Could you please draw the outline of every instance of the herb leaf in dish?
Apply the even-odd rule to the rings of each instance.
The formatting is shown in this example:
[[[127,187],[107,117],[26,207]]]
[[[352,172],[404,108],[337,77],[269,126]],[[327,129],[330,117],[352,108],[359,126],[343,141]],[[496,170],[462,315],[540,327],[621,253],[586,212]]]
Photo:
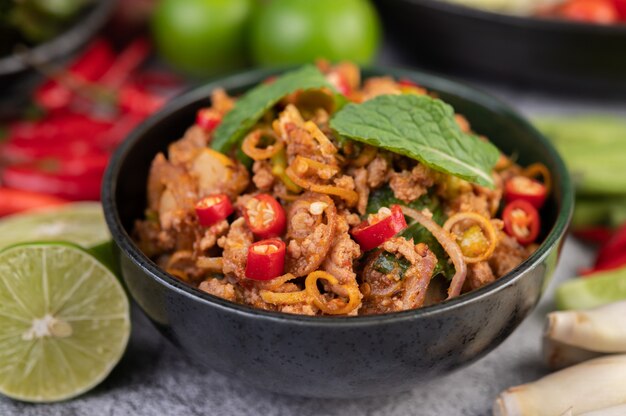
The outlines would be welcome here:
[[[396,204],[410,207],[419,211],[427,208],[433,215],[433,219],[438,225],[443,225],[447,218],[443,211],[439,198],[435,195],[427,194],[407,204],[395,197],[389,185],[375,190],[370,194],[366,211],[369,214],[377,213],[380,208]],[[419,223],[408,223],[408,227],[400,235],[406,238],[413,238],[414,243],[426,243],[436,256],[438,261],[432,276],[442,273],[447,280],[451,279],[455,272],[454,267],[448,260],[448,257],[444,249],[434,236]]]
[[[383,95],[360,104],[348,104],[331,119],[330,125],[339,134],[370,145],[408,156],[419,161],[435,170],[447,173],[484,186],[493,187],[494,183],[491,172],[499,156],[499,151],[491,144],[481,140],[475,136],[463,133],[455,121],[452,107],[440,100],[424,95]]]
[[[319,88],[328,88],[334,91],[334,89],[321,72],[315,66],[308,65],[285,74],[271,83],[261,84],[244,95],[238,100],[235,106],[224,118],[221,123],[215,131],[212,143],[212,148],[221,152],[226,153],[232,149],[266,112],[285,96],[295,91]]]

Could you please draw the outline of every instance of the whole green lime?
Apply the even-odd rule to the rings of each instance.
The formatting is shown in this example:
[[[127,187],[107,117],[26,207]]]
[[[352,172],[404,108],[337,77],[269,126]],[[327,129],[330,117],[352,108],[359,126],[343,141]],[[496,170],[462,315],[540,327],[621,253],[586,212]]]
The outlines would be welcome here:
[[[299,64],[309,62],[319,58],[324,58],[331,61],[350,60],[360,64],[367,64],[373,60],[380,42],[380,23],[375,10],[368,0],[270,0],[260,8],[253,18],[250,33],[250,43],[252,56],[255,63],[263,65]]]
[[[254,6],[253,0],[160,0],[155,8],[151,24],[153,37],[158,51],[163,58],[177,68],[197,76],[209,76],[240,68],[246,64],[246,33]]]

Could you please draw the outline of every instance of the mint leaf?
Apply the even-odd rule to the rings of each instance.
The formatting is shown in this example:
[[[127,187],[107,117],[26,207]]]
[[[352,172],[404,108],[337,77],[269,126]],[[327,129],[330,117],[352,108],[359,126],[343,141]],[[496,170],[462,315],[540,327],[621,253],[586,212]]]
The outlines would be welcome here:
[[[216,150],[225,153],[232,149],[266,112],[285,96],[299,90],[314,89],[326,87],[334,91],[334,89],[324,76],[315,66],[308,65],[283,75],[270,84],[260,84],[237,100],[235,107],[225,116],[215,132],[211,147]]]
[[[444,172],[484,186],[494,187],[491,172],[499,156],[499,152],[495,146],[476,137],[462,132],[455,121],[452,107],[440,100],[424,95],[383,95],[360,104],[349,104],[335,114],[330,122],[330,126],[339,134],[370,145],[383,148],[415,159],[435,170]]]

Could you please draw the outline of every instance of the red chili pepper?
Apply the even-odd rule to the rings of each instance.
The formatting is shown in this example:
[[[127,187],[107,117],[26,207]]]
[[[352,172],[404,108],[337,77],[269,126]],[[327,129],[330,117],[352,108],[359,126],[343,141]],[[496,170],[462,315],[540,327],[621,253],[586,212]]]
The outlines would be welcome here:
[[[150,53],[150,45],[146,38],[139,38],[134,40],[118,54],[114,63],[108,69],[98,80],[98,84],[110,88],[119,88],[128,80],[133,72],[146,60]]]
[[[286,225],[286,214],[284,209],[276,199],[267,194],[259,194],[250,199],[246,204],[244,208],[244,216],[250,230],[256,235],[261,238],[267,238],[279,236],[285,231]]]
[[[616,23],[619,19],[618,11],[611,0],[571,0],[560,7],[560,15],[570,20],[602,24],[611,24]]]
[[[100,196],[100,188],[102,177],[102,172],[79,175],[70,175],[53,173],[45,171],[33,166],[25,165],[12,165],[4,168],[2,179],[3,183],[8,187],[52,195],[71,200],[99,200]]]
[[[218,194],[205,197],[196,203],[195,210],[200,224],[204,227],[209,227],[218,222],[227,218],[234,210],[229,198],[226,194]]]
[[[120,116],[120,117],[113,126],[113,127],[101,135],[98,139],[99,145],[104,149],[108,151],[114,150],[141,122],[145,120],[146,116],[132,113],[128,113]]]
[[[405,78],[401,78],[403,79],[399,79],[397,83],[399,86],[406,87],[415,87],[419,88],[419,85],[413,81],[409,79]]]
[[[270,239],[257,242],[249,246],[245,272],[245,276],[250,279],[257,280],[270,280],[283,274],[284,268],[286,246],[284,242],[278,239]]]
[[[626,0],[613,0],[613,2],[614,6],[618,13],[618,15],[620,20],[626,22]]]
[[[109,42],[103,39],[97,39],[89,45],[85,51],[75,62],[71,64],[67,71],[72,76],[83,81],[93,82],[97,80],[108,70],[115,60],[115,54]],[[35,92],[34,98],[36,103],[47,109],[53,110],[67,107],[74,97],[74,93],[64,85],[54,80],[49,80],[40,86]]]
[[[577,229],[573,230],[573,235],[578,238],[585,241],[598,244],[605,244],[612,238],[613,232],[610,228],[598,226],[599,227],[590,227],[581,229]]]
[[[68,200],[45,194],[1,187],[0,188],[0,217],[17,213],[24,211],[52,206],[60,205],[69,202]]]
[[[544,205],[547,195],[547,191],[545,185],[536,180],[523,176],[515,176],[506,181],[504,189],[504,197],[507,202],[511,202],[517,200],[523,200],[528,202],[536,208],[539,209]]]
[[[213,109],[209,108],[204,108],[197,111],[196,124],[202,128],[207,132],[211,132],[221,123],[222,117],[220,113]]]
[[[159,110],[165,104],[166,100],[165,98],[149,92],[148,91],[133,84],[127,84],[121,88],[118,99],[120,107],[125,111],[145,116],[148,116]]]
[[[376,248],[406,228],[407,226],[405,218],[399,205],[392,205],[389,209],[385,210],[381,208],[381,210],[369,220],[364,221],[351,230],[351,234],[360,246],[363,251],[367,251]]]
[[[525,245],[532,243],[537,239],[540,229],[540,220],[538,212],[536,208],[528,202],[524,200],[519,199],[509,203],[504,209],[503,214],[504,227],[507,234],[515,238],[520,244]]]
[[[609,241],[605,245],[601,247],[596,258],[595,267],[601,267],[614,261],[614,259],[626,256],[626,224],[620,227],[613,235]]]
[[[92,119],[84,115],[71,113],[57,113],[37,123],[29,122],[22,122],[12,123],[9,130],[10,134],[2,150],[2,158],[10,162],[30,162],[41,158],[52,157],[84,156],[85,154],[97,152],[107,149],[100,141],[100,138],[111,130],[113,123],[105,120]]]
[[[326,75],[327,80],[333,85],[338,92],[342,94],[348,96],[351,92],[351,88],[349,84],[345,78],[341,73],[337,72],[332,72]]]

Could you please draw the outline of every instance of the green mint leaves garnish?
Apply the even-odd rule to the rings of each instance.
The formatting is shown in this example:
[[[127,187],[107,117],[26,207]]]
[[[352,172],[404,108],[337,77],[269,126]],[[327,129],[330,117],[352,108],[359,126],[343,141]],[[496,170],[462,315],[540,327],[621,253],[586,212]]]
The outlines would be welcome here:
[[[348,138],[413,158],[433,169],[488,187],[493,187],[492,170],[499,157],[499,151],[495,146],[474,136],[461,131],[454,118],[454,112],[451,106],[438,99],[423,95],[405,94],[407,95],[383,95],[360,104],[349,104],[335,114],[330,122],[330,126],[339,134]]]
[[[260,84],[237,100],[235,107],[225,116],[215,132],[211,147],[220,152],[226,153],[239,143],[246,133],[250,131],[264,114],[284,97],[296,91],[301,90],[324,88],[334,89],[324,76],[315,66],[308,65],[287,73],[268,84]]]

